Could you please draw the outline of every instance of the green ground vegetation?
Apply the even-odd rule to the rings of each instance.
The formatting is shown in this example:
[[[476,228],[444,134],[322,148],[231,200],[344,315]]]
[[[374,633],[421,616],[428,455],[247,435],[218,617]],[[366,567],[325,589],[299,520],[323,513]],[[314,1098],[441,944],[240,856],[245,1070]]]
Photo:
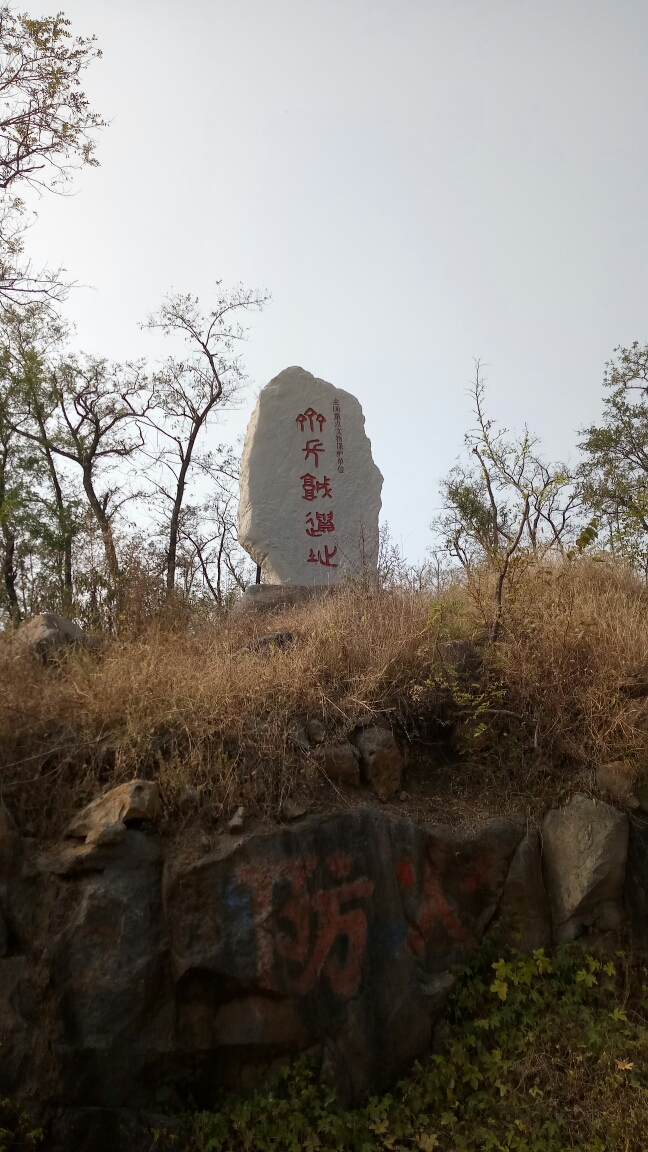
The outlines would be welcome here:
[[[564,946],[550,959],[541,950],[529,958],[515,952],[500,957],[488,943],[460,980],[444,1028],[442,1052],[423,1061],[387,1095],[371,1097],[363,1107],[345,1111],[332,1091],[318,1085],[311,1070],[304,1063],[287,1070],[272,1091],[258,1092],[252,1099],[226,1099],[218,1111],[198,1113],[194,1119],[194,1148],[203,1152],[310,1152],[327,1149],[342,1152],[433,1152],[631,1152],[648,1150],[648,974],[643,964],[620,951],[599,956],[579,945]]]
[[[15,1102],[7,1098],[0,1098],[0,1152],[32,1152],[42,1146],[44,1135],[42,1129],[35,1126],[27,1113],[22,1110]]]

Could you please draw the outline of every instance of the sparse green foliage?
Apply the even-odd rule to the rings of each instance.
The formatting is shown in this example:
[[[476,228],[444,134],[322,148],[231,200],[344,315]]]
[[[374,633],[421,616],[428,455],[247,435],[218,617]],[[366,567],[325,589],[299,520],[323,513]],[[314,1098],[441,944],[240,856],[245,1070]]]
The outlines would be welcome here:
[[[0,591],[0,603],[14,624],[18,623],[21,617],[17,584],[17,567],[21,546],[27,541],[34,526],[33,507],[33,486],[40,478],[42,469],[38,454],[28,449],[15,430],[15,396],[11,385],[7,354],[0,356],[0,513],[1,557],[3,582]]]
[[[0,593],[0,613],[15,621],[34,612],[58,610],[114,632],[131,625],[126,602],[159,606],[163,573],[168,591],[180,602],[223,610],[235,588],[245,587],[245,564],[235,536],[237,461],[228,447],[204,448],[200,440],[213,409],[228,400],[244,379],[235,344],[245,334],[235,317],[238,311],[261,307],[266,297],[238,288],[231,292],[220,289],[215,310],[204,318],[194,297],[168,298],[158,319],[165,331],[183,334],[192,346],[185,360],[168,359],[163,370],[149,376],[142,362],[121,364],[68,350],[68,329],[49,302],[32,301],[20,307],[6,304],[0,311],[0,554],[5,585]],[[126,526],[125,511],[139,501],[139,526]],[[189,488],[192,468],[203,484],[196,492]],[[103,560],[97,555],[96,540],[100,538]]]
[[[0,1152],[32,1152],[40,1147],[44,1137],[42,1129],[35,1127],[26,1113],[10,1099],[0,1099]]]
[[[550,549],[563,554],[565,541],[573,529],[572,519],[578,504],[578,496],[569,470],[565,464],[547,465],[540,455],[538,442],[525,427],[521,436],[511,439],[504,428],[498,429],[485,412],[485,390],[480,361],[476,361],[475,377],[471,388],[476,425],[464,438],[470,462],[457,464],[442,483],[444,510],[433,526],[441,536],[450,555],[459,560],[469,580],[474,569],[486,563],[496,572],[494,612],[488,620],[494,639],[499,633],[505,588],[512,567],[526,555],[536,557]]]
[[[206,315],[202,313],[198,299],[190,295],[172,294],[165,299],[158,313],[149,318],[147,328],[159,329],[167,336],[179,336],[189,349],[184,358],[170,357],[154,377],[152,409],[147,419],[166,446],[158,455],[162,473],[156,485],[166,527],[166,585],[169,593],[175,589],[182,516],[192,469],[201,468],[206,472],[227,474],[227,468],[218,468],[212,456],[203,452],[197,442],[215,411],[231,404],[246,380],[238,350],[247,333],[240,320],[241,315],[261,310],[270,298],[267,293],[238,287],[228,291],[218,283],[216,306]],[[200,566],[204,568],[204,550],[193,544]],[[224,508],[221,499],[217,519],[222,522]],[[221,589],[213,594],[219,603]]]
[[[575,555],[580,555],[589,547],[597,541],[599,536],[599,520],[595,516],[588,524],[584,526],[575,541],[574,548],[568,552],[569,559],[573,559]]]
[[[80,500],[68,478],[62,474],[48,440],[47,430],[57,403],[48,378],[49,357],[59,348],[65,335],[65,327],[50,308],[36,301],[20,307],[4,306],[0,318],[0,400],[4,413],[4,423],[13,438],[17,466],[17,480],[27,515],[23,517],[23,531],[16,554],[22,612],[28,613],[32,596],[26,597],[26,585],[38,583],[41,595],[46,596],[54,607],[70,615],[73,604],[72,573],[72,546],[82,521]]]
[[[40,18],[18,13],[5,3],[0,8],[0,299],[15,303],[39,297],[59,298],[64,289],[56,274],[44,273],[36,276],[21,258],[26,209],[23,188],[61,189],[75,169],[87,164],[96,165],[94,135],[105,123],[90,107],[88,99],[80,87],[80,75],[99,54],[94,38],[72,37],[69,22],[61,12]]]
[[[23,526],[22,581],[23,597],[33,603],[34,598],[25,596],[27,585],[39,582],[42,596],[49,601],[48,607],[70,615],[74,610],[73,544],[92,516],[102,537],[109,580],[114,594],[120,575],[113,530],[114,517],[125,497],[123,477],[116,477],[116,465],[129,460],[143,440],[137,423],[143,384],[139,365],[113,365],[99,358],[72,355],[66,349],[67,328],[49,304],[33,301],[21,307],[5,306],[0,314],[0,401],[11,447],[10,462],[14,462],[15,486],[30,517]],[[5,540],[4,554],[6,567],[11,549],[9,540]]]
[[[102,55],[96,46],[96,38],[71,37],[70,24],[61,11],[53,16],[38,18],[16,13],[8,4],[0,6],[0,100],[4,110],[0,120],[0,188],[5,191],[17,182],[28,181],[43,187],[55,187],[70,177],[70,168],[95,163],[93,132],[104,125],[99,115],[91,111],[87,98],[81,89],[79,77],[92,60]]]
[[[584,499],[601,522],[600,539],[614,554],[627,559],[648,573],[648,347],[634,342],[630,348],[616,348],[617,358],[607,364],[603,383],[607,390],[602,423],[582,430],[581,448],[586,455],[580,473]]]

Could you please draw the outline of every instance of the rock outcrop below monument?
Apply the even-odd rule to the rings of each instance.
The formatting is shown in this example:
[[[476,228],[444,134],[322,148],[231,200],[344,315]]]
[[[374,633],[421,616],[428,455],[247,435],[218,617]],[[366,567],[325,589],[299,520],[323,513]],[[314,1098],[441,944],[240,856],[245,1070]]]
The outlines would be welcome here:
[[[136,1147],[136,1124],[159,1126],[159,1114],[191,1101],[209,1107],[223,1089],[248,1090],[300,1053],[346,1102],[385,1089],[429,1046],[456,974],[489,924],[502,941],[527,950],[590,931],[625,931],[627,912],[633,938],[643,944],[648,934],[648,821],[633,822],[627,867],[627,815],[582,795],[547,815],[540,837],[515,820],[493,819],[473,833],[417,824],[371,808],[315,816],[259,834],[220,835],[215,850],[191,861],[167,858],[153,824],[157,814],[155,786],[136,780],[88,808],[65,839],[44,851],[21,837],[0,808],[0,1091],[25,1102],[55,1139],[51,1148],[118,1152]]]
[[[369,808],[312,818],[258,836],[221,836],[217,850],[187,865],[165,861],[155,832],[121,824],[118,836],[69,837],[43,853],[27,841],[20,849],[8,822],[3,833],[7,843],[0,886],[4,947],[0,967],[0,1084],[4,1093],[40,1103],[43,1109],[159,1109],[165,1098],[208,1105],[220,1087],[245,1088],[262,1080],[278,1063],[305,1051],[346,1100],[386,1086],[427,1048],[451,981],[450,967],[466,959],[495,911],[522,828],[514,821],[494,820],[472,835],[440,827],[426,830]]]

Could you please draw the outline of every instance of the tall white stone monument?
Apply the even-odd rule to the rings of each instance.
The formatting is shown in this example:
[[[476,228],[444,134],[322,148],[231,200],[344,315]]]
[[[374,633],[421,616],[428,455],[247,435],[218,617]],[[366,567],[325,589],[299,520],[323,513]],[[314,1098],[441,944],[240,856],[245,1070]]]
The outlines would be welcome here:
[[[241,468],[239,515],[239,541],[255,562],[260,565],[263,584],[312,586],[325,585],[376,573],[378,554],[378,522],[383,477],[373,461],[361,406],[355,397],[297,366],[285,369],[262,390],[247,429]]]

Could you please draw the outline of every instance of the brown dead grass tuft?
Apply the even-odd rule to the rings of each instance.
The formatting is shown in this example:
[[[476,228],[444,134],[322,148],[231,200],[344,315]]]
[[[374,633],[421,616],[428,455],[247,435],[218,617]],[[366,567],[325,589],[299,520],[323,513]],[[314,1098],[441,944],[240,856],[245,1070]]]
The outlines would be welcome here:
[[[175,628],[159,626],[136,638],[112,641],[101,656],[75,651],[51,667],[13,654],[9,643],[0,644],[0,674],[4,686],[0,716],[0,767],[3,798],[23,826],[55,834],[76,807],[103,790],[135,775],[159,778],[166,814],[177,813],[177,801],[186,783],[199,787],[202,811],[217,819],[241,803],[265,817],[275,814],[288,793],[309,788],[321,775],[316,756],[305,756],[290,739],[295,717],[323,719],[330,741],[346,737],[362,715],[370,712],[390,723],[403,739],[425,748],[436,723],[443,721],[466,761],[486,763],[495,779],[548,774],[559,783],[575,765],[587,770],[604,759],[626,756],[641,762],[648,751],[648,710],[645,699],[630,699],[619,691],[621,682],[648,666],[648,594],[628,572],[607,563],[582,562],[520,568],[506,604],[501,642],[484,650],[485,664],[479,683],[457,682],[438,661],[437,641],[446,638],[474,639],[484,632],[477,604],[487,598],[491,575],[482,573],[472,591],[458,583],[439,598],[397,591],[372,595],[351,589],[269,616]],[[252,653],[243,647],[252,637],[279,630],[292,630],[296,639],[288,649]]]

